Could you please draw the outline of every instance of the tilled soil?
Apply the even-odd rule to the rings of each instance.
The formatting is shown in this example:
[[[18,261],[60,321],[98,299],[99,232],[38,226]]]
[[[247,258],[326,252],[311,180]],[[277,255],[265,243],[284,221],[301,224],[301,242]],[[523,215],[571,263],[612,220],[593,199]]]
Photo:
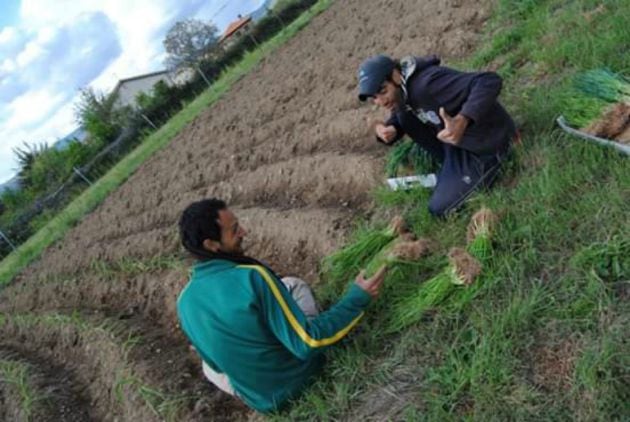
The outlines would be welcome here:
[[[25,378],[26,386],[17,385],[17,380],[13,383],[0,377],[0,420],[12,421],[33,420],[44,422],[87,422],[91,420],[89,404],[86,400],[73,373],[66,368],[57,366],[17,344],[3,343],[0,347],[0,361],[11,362],[20,366],[25,369]],[[26,398],[20,393],[20,389],[26,387],[35,398],[35,402],[30,406],[30,413],[25,413],[20,403]]]
[[[132,382],[123,385],[110,371],[122,371],[161,391],[198,397],[187,401],[179,420],[242,419],[246,412],[241,404],[210,387],[202,379],[197,358],[187,351],[187,344],[177,327],[175,300],[186,280],[185,264],[178,268],[155,268],[148,264],[143,272],[142,262],[181,254],[176,227],[179,214],[189,202],[212,196],[224,198],[248,230],[247,253],[269,263],[279,274],[299,276],[316,283],[320,259],[341,245],[354,217],[370,211],[370,191],[382,182],[385,147],[375,142],[366,120],[384,117],[372,106],[362,106],[356,98],[356,68],[365,57],[382,52],[395,56],[436,53],[447,61],[467,55],[474,46],[492,5],[490,1],[399,2],[380,0],[349,0],[336,2],[284,46],[263,60],[251,73],[239,81],[223,98],[198,116],[161,151],[156,154],[59,242],[51,247],[0,294],[0,313],[28,315],[29,324],[10,321],[0,324],[0,338],[19,338],[22,350],[41,351],[56,366],[72,369],[90,402],[95,419],[160,420],[147,397],[151,395]],[[71,315],[74,310],[88,316],[89,323],[49,317],[50,312]],[[111,319],[117,320],[115,334],[105,335],[97,328]],[[124,335],[138,337],[142,343],[130,352]],[[387,411],[376,409],[373,418],[387,418]],[[116,263],[136,262],[135,272]],[[88,344],[91,340],[103,345],[98,353]],[[109,266],[118,270],[105,274],[101,268]],[[128,396],[116,395],[116,386]]]

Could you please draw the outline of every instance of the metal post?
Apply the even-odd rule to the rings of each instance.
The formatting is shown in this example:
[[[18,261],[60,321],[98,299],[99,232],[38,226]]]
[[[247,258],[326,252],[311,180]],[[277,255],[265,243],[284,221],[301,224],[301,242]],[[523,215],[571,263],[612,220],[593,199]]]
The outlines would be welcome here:
[[[194,65],[194,66],[197,71],[208,86],[209,87],[213,86],[212,85],[210,81],[208,80],[206,76],[197,64]]]
[[[87,183],[88,183],[91,187],[92,183],[87,177],[83,175],[81,171],[75,167],[73,167],[73,169],[74,173],[78,175],[81,178]]]
[[[260,45],[254,36],[249,32],[248,31],[248,35],[252,41],[253,41],[256,46],[256,47],[260,47]]]
[[[144,120],[156,130],[159,128],[144,114],[145,113],[140,112],[139,113]]]
[[[16,247],[2,231],[0,229],[0,237],[1,237],[10,245],[14,252],[17,248]]]

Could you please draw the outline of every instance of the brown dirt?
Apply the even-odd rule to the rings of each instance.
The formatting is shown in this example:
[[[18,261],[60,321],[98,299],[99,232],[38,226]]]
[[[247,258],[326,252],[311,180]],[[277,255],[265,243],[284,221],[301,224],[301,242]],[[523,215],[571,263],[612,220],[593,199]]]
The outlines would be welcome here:
[[[630,104],[624,103],[617,103],[606,111],[601,117],[584,129],[585,132],[602,138],[617,141],[621,143],[630,144]]]
[[[571,389],[574,369],[579,350],[579,342],[574,339],[566,338],[554,343],[541,343],[534,346],[531,352],[531,357],[529,360],[532,366],[532,379],[533,383],[544,390],[565,393]]]
[[[27,368],[27,380],[28,386],[37,399],[33,404],[30,416],[24,413],[21,404],[22,399],[16,394],[15,389],[3,383],[0,376],[0,420],[13,421],[31,420],[45,422],[86,422],[92,420],[89,404],[81,391],[73,373],[65,368],[57,366],[36,355],[31,351],[22,350],[20,345],[0,344],[0,359],[17,363]]]
[[[159,337],[161,355],[142,345],[131,359],[132,370],[149,383],[165,390],[179,388],[182,393],[204,395],[182,418],[215,420],[245,418],[243,406],[210,388],[186,350],[186,342],[178,330],[174,303],[186,277],[186,269],[149,269],[142,275],[121,270],[107,276],[96,270],[93,263],[110,264],[131,259],[145,261],[155,257],[181,254],[176,227],[177,216],[189,202],[213,195],[225,198],[251,234],[246,240],[251,255],[268,262],[278,272],[316,281],[320,259],[342,244],[353,217],[371,210],[369,190],[381,183],[384,148],[374,141],[366,120],[384,116],[372,106],[362,107],[356,98],[356,67],[366,56],[385,51],[395,56],[437,53],[447,62],[470,54],[492,5],[492,1],[396,2],[381,0],[338,0],[296,36],[237,83],[221,100],[193,120],[170,144],[147,161],[117,190],[15,279],[13,285],[0,293],[0,312],[41,314],[45,312],[78,310],[86,314],[96,309],[122,322],[120,336],[131,333]],[[120,341],[98,336],[98,330],[81,331],[67,326],[54,330],[40,324],[30,330],[11,324],[1,329],[3,336],[19,339],[24,349],[36,351],[62,367],[72,368],[98,410],[148,420],[155,417],[132,393],[124,404],[111,399],[115,381],[112,373],[124,356]],[[179,373],[188,373],[191,380],[181,383]],[[89,341],[104,345],[98,351]],[[164,363],[171,359],[177,362],[174,366]]]
[[[63,314],[54,312],[40,315],[16,315],[9,317],[0,328],[1,338],[11,338],[11,344],[27,344],[38,351],[44,360],[63,366],[76,375],[77,384],[84,386],[84,394],[89,397],[90,408],[99,420],[140,420],[145,421],[162,420],[166,415],[158,415],[155,410],[160,403],[151,403],[150,400],[161,397],[155,394],[143,395],[143,391],[158,391],[184,403],[172,416],[172,420],[181,420],[203,408],[207,410],[197,415],[201,419],[207,419],[219,408],[223,409],[227,404],[234,409],[233,418],[238,419],[248,412],[245,408],[196,376],[199,372],[200,363],[192,356],[185,342],[174,343],[160,330],[156,330],[151,323],[134,314],[105,316],[102,312]],[[199,406],[199,400],[205,405]]]

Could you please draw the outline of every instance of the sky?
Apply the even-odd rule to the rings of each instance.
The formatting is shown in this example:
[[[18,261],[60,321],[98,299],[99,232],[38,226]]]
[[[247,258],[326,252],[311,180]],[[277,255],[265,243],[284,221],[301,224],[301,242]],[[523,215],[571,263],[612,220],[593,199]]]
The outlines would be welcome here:
[[[163,69],[165,56],[162,42],[167,31],[175,22],[190,17],[213,22],[221,32],[240,14],[246,15],[262,4],[262,0],[0,0],[0,184],[13,177],[17,169],[13,148],[26,142],[51,144],[72,132],[77,126],[74,114],[74,105],[77,101],[79,90],[89,86],[99,91],[110,92],[118,80]]]

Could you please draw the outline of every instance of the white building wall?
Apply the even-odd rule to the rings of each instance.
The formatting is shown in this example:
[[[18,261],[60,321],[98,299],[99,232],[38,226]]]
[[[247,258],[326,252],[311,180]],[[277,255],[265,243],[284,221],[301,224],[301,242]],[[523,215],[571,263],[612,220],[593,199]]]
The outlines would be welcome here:
[[[172,82],[166,73],[132,80],[123,82],[119,87],[118,92],[118,97],[116,103],[117,106],[135,105],[135,99],[139,92],[144,92],[150,94],[153,87],[157,82],[161,80],[165,81],[168,85],[172,85]]]

